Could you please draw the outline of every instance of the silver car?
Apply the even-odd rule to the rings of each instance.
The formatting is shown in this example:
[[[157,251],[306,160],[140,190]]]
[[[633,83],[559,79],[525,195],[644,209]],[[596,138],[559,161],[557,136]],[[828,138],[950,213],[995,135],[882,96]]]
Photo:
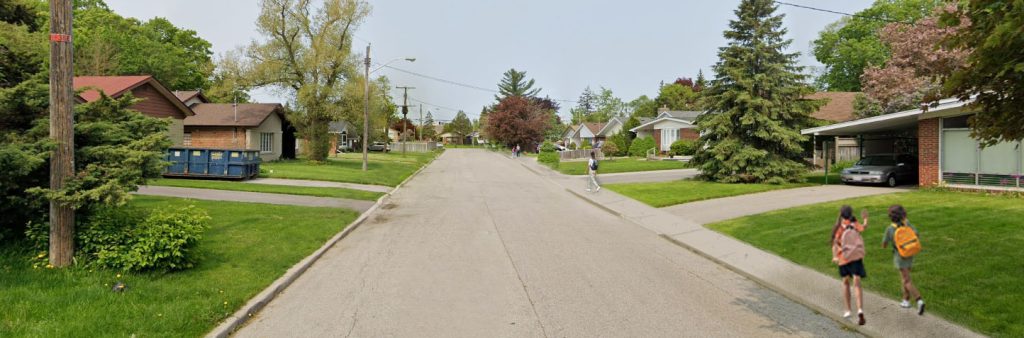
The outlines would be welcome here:
[[[884,184],[891,187],[895,187],[902,182],[908,182],[917,179],[918,172],[916,160],[914,156],[902,154],[900,155],[884,154],[882,155],[873,155],[864,157],[853,166],[842,171],[841,176],[841,180],[847,184]]]

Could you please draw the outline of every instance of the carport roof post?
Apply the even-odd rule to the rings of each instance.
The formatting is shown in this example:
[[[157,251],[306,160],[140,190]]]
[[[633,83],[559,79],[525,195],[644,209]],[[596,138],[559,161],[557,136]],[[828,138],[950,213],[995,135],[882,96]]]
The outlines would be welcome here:
[[[849,121],[826,126],[801,130],[803,135],[831,136],[843,136],[858,135],[868,133],[902,130],[916,126],[919,120],[927,118],[958,115],[962,114],[964,106],[972,101],[962,101],[955,98],[940,100],[936,106],[925,109],[917,109]]]

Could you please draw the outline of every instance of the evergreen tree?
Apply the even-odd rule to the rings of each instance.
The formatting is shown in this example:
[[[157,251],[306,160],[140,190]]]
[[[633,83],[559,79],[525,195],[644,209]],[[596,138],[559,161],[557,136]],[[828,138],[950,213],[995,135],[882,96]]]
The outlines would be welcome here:
[[[466,113],[460,110],[452,121],[452,122],[446,125],[447,131],[455,135],[459,138],[458,144],[462,144],[466,136],[470,135],[473,131],[473,124],[466,114]]]
[[[701,69],[700,71],[699,69],[698,73],[694,88],[697,92],[699,92],[703,91],[703,89],[707,88],[708,83]]]
[[[536,97],[542,89],[533,87],[536,81],[533,79],[526,80],[526,71],[518,71],[513,68],[504,73],[502,79],[498,85],[499,94],[494,97],[498,101],[511,96]]]
[[[435,122],[433,118],[432,113],[428,111],[423,122],[423,127],[421,131],[422,132],[422,136],[424,140],[434,140],[436,136],[436,130],[434,126]]]
[[[719,50],[719,62],[713,67],[716,77],[704,94],[709,112],[700,116],[697,122],[702,132],[700,149],[694,159],[705,179],[724,182],[757,182],[780,183],[797,180],[806,169],[802,158],[804,137],[799,130],[808,123],[810,113],[815,107],[816,102],[801,99],[813,91],[804,83],[806,76],[801,74],[802,68],[796,65],[798,53],[789,54],[784,52],[792,40],[785,39],[786,29],[782,28],[783,15],[774,13],[777,8],[771,0],[743,0],[724,35],[730,42]]]

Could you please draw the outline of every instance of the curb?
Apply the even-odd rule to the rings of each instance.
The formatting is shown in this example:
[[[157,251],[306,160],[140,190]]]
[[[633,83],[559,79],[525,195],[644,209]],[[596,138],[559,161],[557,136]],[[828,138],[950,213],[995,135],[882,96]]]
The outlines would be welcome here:
[[[224,319],[221,324],[204,336],[210,338],[224,338],[228,337],[248,321],[252,317],[268,304],[294,282],[326,252],[356,229],[368,219],[370,215],[383,205],[391,196],[433,163],[441,155],[437,155],[389,192],[379,198],[376,203],[364,212],[344,229],[329,240],[320,248],[289,269],[269,286],[248,301],[245,305],[230,316]]]

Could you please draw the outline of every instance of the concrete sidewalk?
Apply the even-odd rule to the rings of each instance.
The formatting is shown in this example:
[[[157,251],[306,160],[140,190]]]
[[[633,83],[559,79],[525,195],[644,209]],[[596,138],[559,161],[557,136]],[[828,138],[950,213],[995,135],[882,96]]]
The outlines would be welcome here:
[[[374,205],[376,201],[370,201],[323,197],[265,193],[187,188],[152,186],[140,186],[136,194],[143,195],[161,196],[207,200],[273,204],[318,207],[347,208],[362,213]]]
[[[692,178],[699,174],[699,170],[695,169],[672,169],[670,170],[660,170],[633,172],[602,174],[598,175],[602,184],[629,183],[664,182]],[[538,163],[535,157],[522,157],[514,160],[527,164],[528,168],[544,176],[553,177],[557,177],[561,179],[573,179],[584,180],[587,175],[566,175]]]
[[[339,188],[359,190],[387,193],[392,191],[392,187],[377,185],[360,184],[324,181],[289,179],[270,178],[256,178],[244,182],[247,183],[274,185],[279,185],[301,187],[312,187]]]
[[[888,337],[979,337],[979,334],[928,313],[919,317],[914,310],[901,309],[896,301],[866,290],[864,296],[867,325],[859,327],[853,320],[840,318],[843,308],[839,280],[794,263],[778,256],[703,227],[702,222],[733,218],[749,214],[842,198],[894,192],[886,189],[833,186],[786,190],[731,198],[704,201],[693,205],[680,205],[671,210],[655,208],[611,191],[603,190],[595,194],[583,191],[584,181],[543,175],[583,199],[609,212],[639,225],[681,246],[712,260],[844,324],[869,336]],[[538,164],[522,163],[536,173],[547,168]],[[879,272],[886,267],[877,267]]]

